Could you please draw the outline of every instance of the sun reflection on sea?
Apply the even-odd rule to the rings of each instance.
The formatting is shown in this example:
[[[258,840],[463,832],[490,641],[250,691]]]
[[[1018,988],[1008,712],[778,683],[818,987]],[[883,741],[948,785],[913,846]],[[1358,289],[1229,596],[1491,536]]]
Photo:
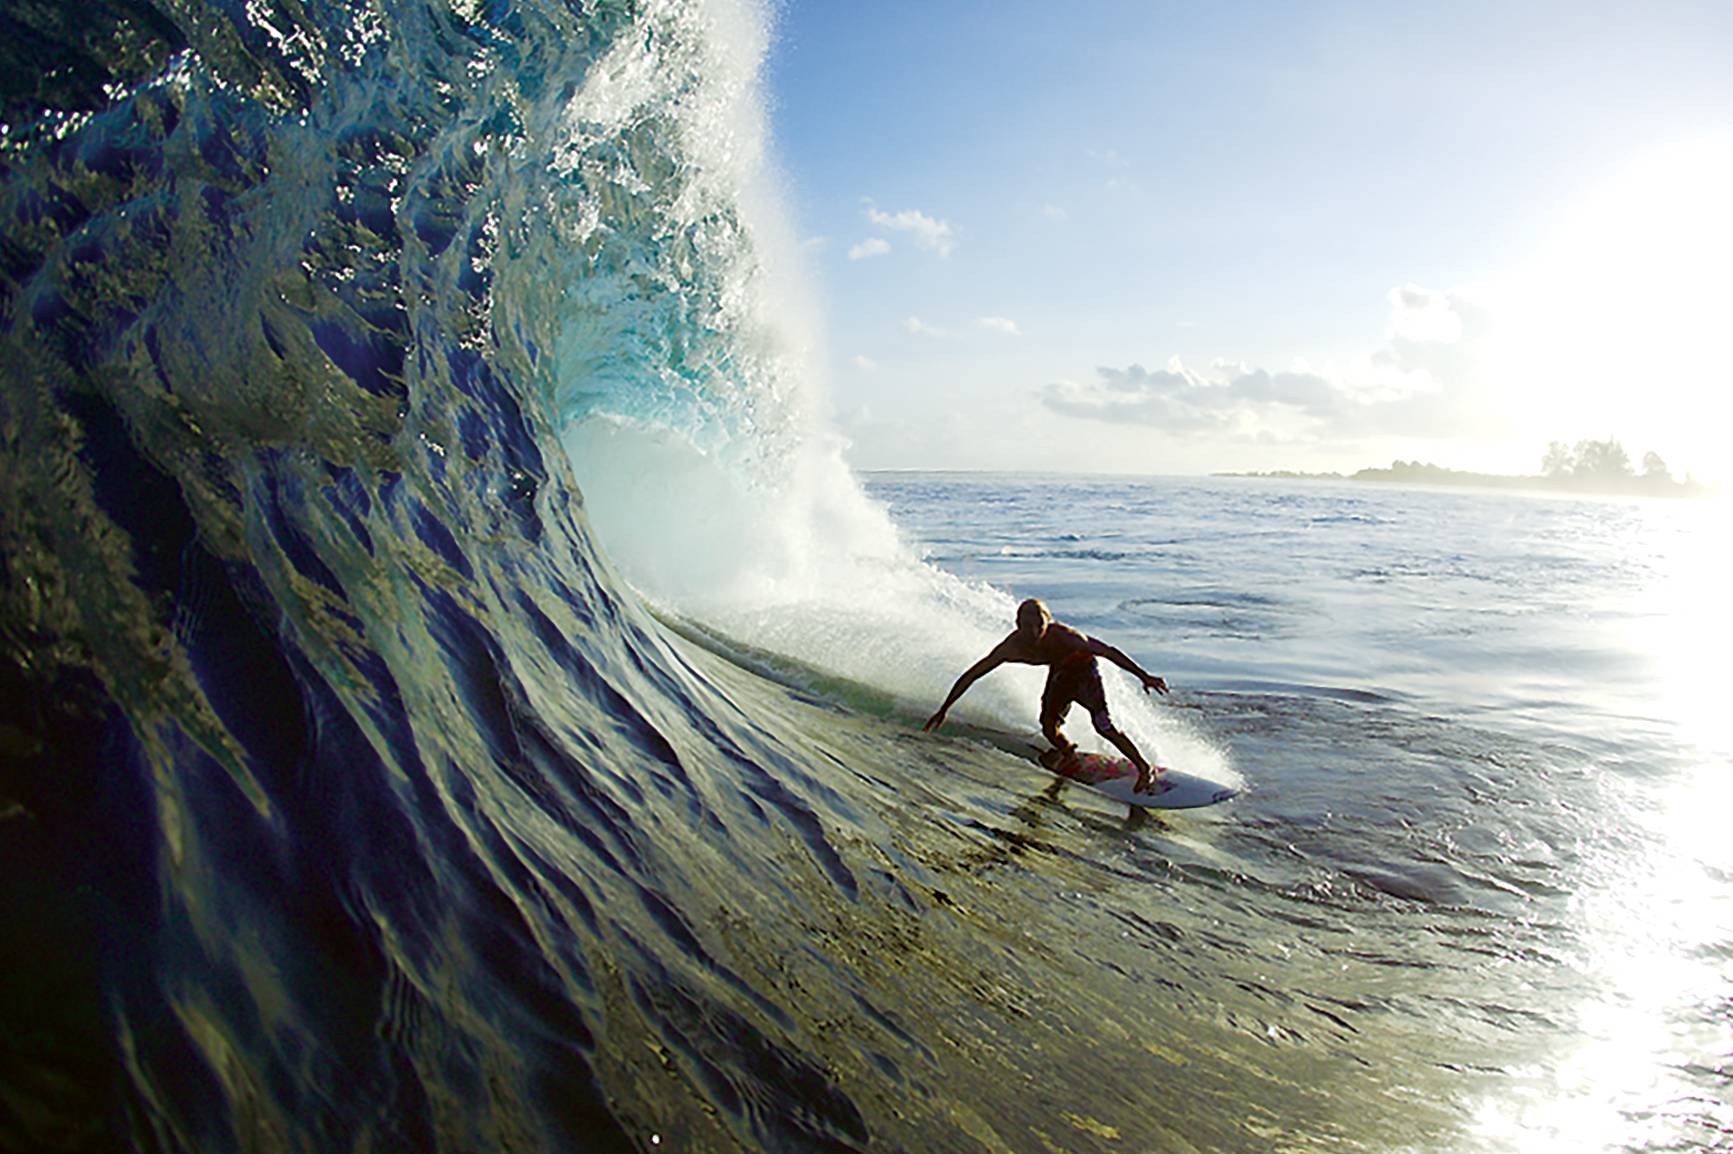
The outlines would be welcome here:
[[[1655,581],[1644,591],[1644,612],[1634,620],[1633,646],[1649,654],[1663,718],[1677,723],[1680,738],[1704,757],[1720,757],[1724,764],[1733,753],[1733,715],[1725,696],[1725,668],[1733,656],[1733,535],[1726,500],[1667,504],[1654,512],[1658,552]]]
[[[1588,937],[1580,963],[1589,993],[1575,1009],[1575,1040],[1568,1050],[1513,1073],[1513,1084],[1483,1104],[1475,1123],[1478,1148],[1544,1154],[1622,1149],[1709,1148],[1733,1126],[1733,1104],[1726,1101],[1724,1076],[1714,1072],[1733,1051],[1733,1020],[1713,1009],[1733,988],[1733,891],[1733,848],[1725,837],[1725,815],[1733,810],[1733,781],[1724,767],[1702,766],[1644,816],[1649,848],[1627,860],[1624,872],[1581,896],[1579,908]]]
[[[1727,836],[1727,818],[1733,811],[1733,721],[1720,672],[1733,642],[1733,613],[1727,592],[1730,553],[1721,501],[1648,507],[1642,514],[1645,531],[1632,549],[1646,549],[1648,575],[1617,627],[1638,671],[1625,711],[1635,722],[1672,732],[1676,754],[1668,766],[1602,767],[1605,806],[1600,827],[1583,831],[1594,862],[1573,905],[1583,945],[1575,960],[1584,994],[1574,1009],[1574,1039],[1568,1048],[1521,1068],[1478,1109],[1473,1133],[1479,1149],[1531,1152],[1712,1148],[1733,1134],[1733,1102],[1728,1101],[1725,1064],[1733,1049],[1733,843]]]

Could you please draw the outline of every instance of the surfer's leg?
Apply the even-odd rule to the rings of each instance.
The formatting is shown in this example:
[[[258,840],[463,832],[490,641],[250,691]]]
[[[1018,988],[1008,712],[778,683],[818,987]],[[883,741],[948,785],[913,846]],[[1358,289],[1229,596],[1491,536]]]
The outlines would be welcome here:
[[[1134,792],[1146,792],[1150,789],[1155,771],[1128,736],[1112,726],[1110,721],[1107,728],[1097,725],[1097,731],[1117,748],[1137,767],[1138,777],[1134,787]]]
[[[1146,779],[1151,772],[1151,766],[1128,736],[1109,723],[1106,729],[1097,724],[1097,731],[1124,754],[1140,771],[1140,780]]]
[[[1062,709],[1055,715],[1044,714],[1042,720],[1042,732],[1052,746],[1067,758],[1076,752],[1076,745],[1064,736],[1061,728],[1063,715],[1066,710]]]
[[[1138,769],[1138,778],[1134,788],[1138,792],[1148,791],[1153,774],[1151,765],[1128,736],[1115,726],[1108,709],[1104,689],[1097,670],[1093,676],[1086,679],[1077,696],[1078,703],[1089,709],[1094,729],[1121,752]]]
[[[1054,671],[1050,671],[1041,702],[1040,724],[1043,734],[1053,747],[1067,758],[1075,753],[1076,746],[1063,735],[1061,727],[1064,719],[1070,708],[1071,702],[1060,679],[1054,676]]]

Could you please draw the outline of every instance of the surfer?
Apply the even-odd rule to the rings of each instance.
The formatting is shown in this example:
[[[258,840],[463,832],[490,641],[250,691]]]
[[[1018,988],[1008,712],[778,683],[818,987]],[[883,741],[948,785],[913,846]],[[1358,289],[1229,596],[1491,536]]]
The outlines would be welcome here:
[[[1108,711],[1097,659],[1103,656],[1139,678],[1145,691],[1169,692],[1165,679],[1147,673],[1120,650],[1053,620],[1045,604],[1030,598],[1017,607],[1017,628],[986,655],[958,677],[941,707],[922,727],[927,732],[942,726],[949,708],[981,677],[1005,662],[1049,666],[1049,671],[1041,702],[1040,722],[1043,734],[1063,758],[1072,756],[1077,747],[1062,734],[1061,725],[1073,702],[1089,710],[1095,730],[1120,750],[1138,769],[1136,792],[1147,792],[1152,782],[1152,768],[1128,736],[1116,727]]]

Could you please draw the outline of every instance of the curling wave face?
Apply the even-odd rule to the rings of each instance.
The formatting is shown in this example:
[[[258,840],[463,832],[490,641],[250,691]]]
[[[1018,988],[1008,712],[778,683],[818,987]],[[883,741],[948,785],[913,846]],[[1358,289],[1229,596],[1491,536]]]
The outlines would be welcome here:
[[[705,877],[732,869],[767,896],[808,881],[848,898],[857,882],[821,832],[836,803],[810,771],[674,652],[597,554],[556,428],[611,396],[719,444],[750,430],[755,451],[776,451],[772,389],[739,374],[731,263],[750,258],[733,201],[695,156],[718,141],[763,43],[760,21],[727,5],[617,4],[150,6],[23,14],[5,89],[0,541],[3,551],[5,907],[25,933],[7,933],[4,1145],[16,1148],[637,1148],[655,1128],[713,1148],[772,1139],[798,1146],[864,1138],[860,1112],[789,1040],[796,1020],[699,939],[722,899]],[[679,223],[648,205],[646,190],[680,203]],[[757,1107],[794,1086],[799,1110]]]

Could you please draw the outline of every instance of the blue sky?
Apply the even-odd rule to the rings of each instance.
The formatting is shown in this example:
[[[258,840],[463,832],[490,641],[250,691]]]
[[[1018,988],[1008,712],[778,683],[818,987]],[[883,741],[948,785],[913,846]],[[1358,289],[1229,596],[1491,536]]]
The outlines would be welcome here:
[[[822,358],[832,413],[858,467],[1078,468],[1123,471],[1360,467],[1402,455],[1468,468],[1534,469],[1547,440],[1619,435],[1635,455],[1657,448],[1678,470],[1717,475],[1721,453],[1706,428],[1727,423],[1733,356],[1713,317],[1733,315],[1733,236],[1733,4],[1498,4],[790,3],[780,8],[765,78],[775,155],[825,319]]]

